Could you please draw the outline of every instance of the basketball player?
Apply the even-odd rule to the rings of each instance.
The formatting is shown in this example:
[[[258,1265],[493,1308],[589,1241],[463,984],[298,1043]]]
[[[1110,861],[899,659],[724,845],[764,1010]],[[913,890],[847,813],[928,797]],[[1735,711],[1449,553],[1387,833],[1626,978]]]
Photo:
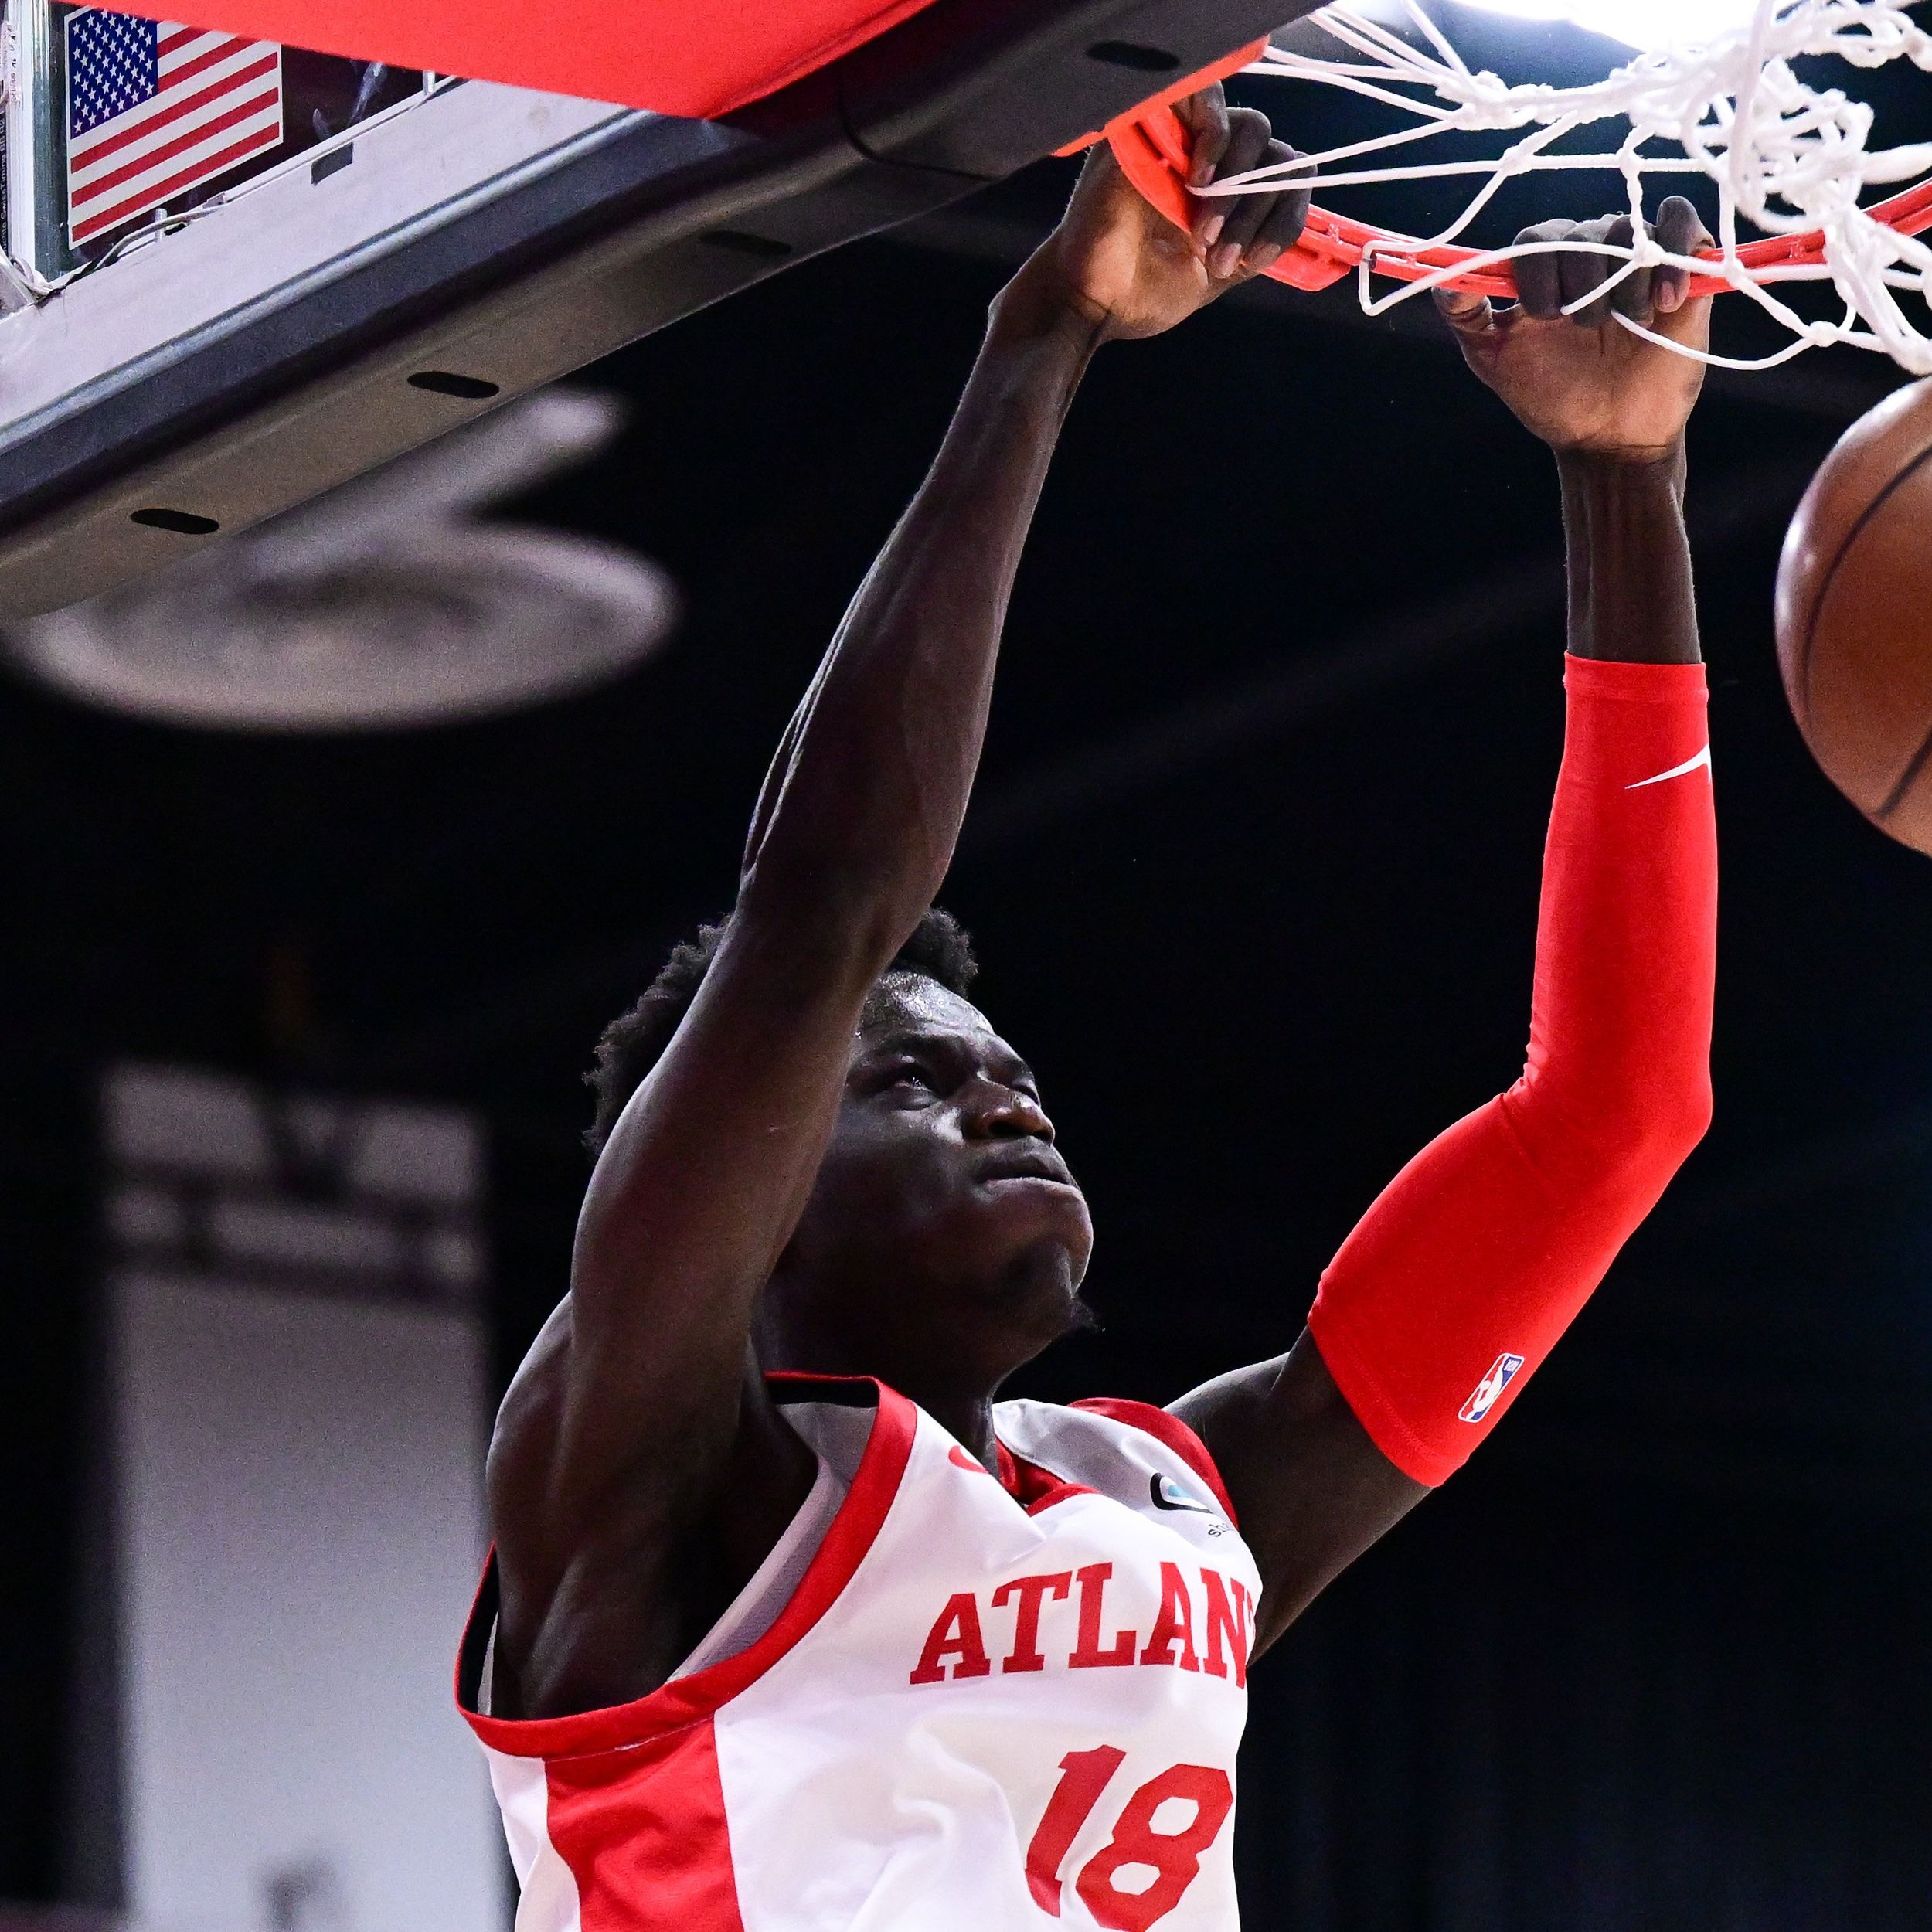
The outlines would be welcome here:
[[[968,801],[1013,571],[1058,430],[1091,355],[1169,328],[1275,259],[1303,219],[1300,196],[1208,202],[1191,236],[1154,215],[1098,149],[1061,223],[993,304],[984,346],[934,467],[857,595],[781,746],[752,823],[736,903],[607,1033],[600,1056],[596,1166],[580,1220],[569,1287],[503,1404],[488,1463],[495,1551],[463,1651],[458,1692],[488,1753],[522,1891],[522,1932],[1000,1932],[1023,1927],[1232,1928],[1231,1806],[1248,1668],[1333,1576],[1460,1464],[1509,1406],[1705,1128],[1716,867],[1702,691],[1680,496],[1697,370],[1616,322],[1700,341],[1706,308],[1662,270],[1603,287],[1611,261],[1575,253],[1526,258],[1519,308],[1444,304],[1471,366],[1557,455],[1571,569],[1567,739],[1546,864],[1529,1064],[1520,1080],[1425,1148],[1371,1208],[1323,1278],[1307,1330],[1276,1359],[1228,1373],[1163,1410],[1111,1400],[1066,1407],[996,1399],[1003,1380],[1079,1321],[1093,1230],[1028,1064],[967,996],[972,962],[958,927],[932,910]],[[1217,90],[1191,101],[1199,184],[1287,154],[1260,116],[1224,110]],[[1681,201],[1660,217],[1673,250],[1697,238]]]

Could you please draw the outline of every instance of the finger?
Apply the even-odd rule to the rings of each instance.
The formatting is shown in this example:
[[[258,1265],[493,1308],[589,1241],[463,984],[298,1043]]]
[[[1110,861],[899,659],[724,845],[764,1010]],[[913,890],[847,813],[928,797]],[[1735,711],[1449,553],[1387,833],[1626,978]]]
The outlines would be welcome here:
[[[1694,255],[1711,245],[1711,239],[1694,205],[1682,195],[1668,197],[1659,209],[1655,233],[1658,243],[1668,254]],[[1655,309],[1661,314],[1670,315],[1682,306],[1689,288],[1689,273],[1679,267],[1660,266],[1653,274],[1652,299]]]
[[[1666,311],[1658,310],[1651,325],[1652,332],[1672,343],[1700,352],[1709,350],[1713,297],[1710,293],[1696,294],[1686,291],[1676,308]]]
[[[1226,148],[1230,135],[1229,114],[1223,88],[1217,83],[1177,103],[1177,115],[1192,138],[1189,186],[1196,190],[1211,182]],[[1198,239],[1208,217],[1220,211],[1211,202],[1197,207],[1194,228]]]
[[[1466,343],[1493,335],[1496,328],[1496,316],[1488,298],[1467,291],[1445,287],[1433,291],[1434,304],[1454,332]]]
[[[1653,319],[1654,270],[1646,267],[1631,267],[1627,260],[1620,259],[1606,263],[1606,271],[1614,284],[1608,291],[1614,312],[1646,325]],[[1604,236],[1606,244],[1625,250],[1634,247],[1636,230],[1631,217],[1621,215],[1609,224]]]
[[[1209,184],[1220,169],[1233,131],[1223,90],[1218,84],[1184,100],[1179,111],[1184,124],[1194,128],[1189,185],[1196,192]],[[1193,240],[1205,250],[1219,234],[1227,212],[1223,200],[1197,196],[1190,232]]]
[[[1270,199],[1260,226],[1244,257],[1243,265],[1251,274],[1264,273],[1298,243],[1306,226],[1311,203],[1311,189],[1291,185],[1306,169],[1281,176],[1285,188],[1281,195]],[[1298,151],[1277,139],[1270,142],[1264,164],[1270,165],[1302,159]]]
[[[1554,319],[1560,312],[1563,301],[1560,278],[1560,255],[1543,253],[1519,257],[1514,264],[1519,300],[1525,312],[1539,320]],[[1533,246],[1566,240],[1572,225],[1554,220],[1523,230],[1516,238],[1519,245]]]
[[[1588,329],[1601,328],[1611,320],[1611,305],[1608,297],[1600,291],[1614,265],[1613,260],[1599,251],[1595,245],[1602,241],[1610,225],[1606,219],[1577,225],[1571,237],[1575,245],[1557,257],[1563,308],[1573,322]]]
[[[1270,196],[1247,194],[1216,199],[1220,219],[1212,235],[1202,236],[1209,247],[1208,267],[1211,274],[1225,277],[1236,273],[1242,257],[1267,215]],[[1214,178],[1218,181],[1242,174],[1261,164],[1271,145],[1271,131],[1266,117],[1252,110],[1230,111],[1230,131],[1226,152]]]
[[[1238,246],[1243,251],[1226,273],[1256,274],[1272,265],[1298,238],[1306,222],[1310,191],[1294,186],[1292,174],[1284,174],[1276,178],[1281,183],[1281,192],[1245,197],[1236,208],[1230,210],[1216,253],[1217,262],[1225,259],[1225,250]],[[1300,158],[1286,143],[1270,138],[1255,165],[1267,168],[1289,166]]]

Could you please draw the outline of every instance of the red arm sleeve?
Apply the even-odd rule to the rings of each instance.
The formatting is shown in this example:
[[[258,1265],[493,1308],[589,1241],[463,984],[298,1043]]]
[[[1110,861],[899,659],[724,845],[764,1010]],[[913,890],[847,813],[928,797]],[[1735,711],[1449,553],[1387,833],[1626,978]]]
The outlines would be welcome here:
[[[1528,1063],[1515,1085],[1452,1127],[1412,1160],[1372,1206],[1324,1274],[1309,1325],[1325,1364],[1380,1450],[1412,1479],[1434,1485],[1462,1464],[1549,1351],[1708,1125],[1717,866],[1702,666],[1645,665],[1569,658],[1566,743],[1546,849]]]

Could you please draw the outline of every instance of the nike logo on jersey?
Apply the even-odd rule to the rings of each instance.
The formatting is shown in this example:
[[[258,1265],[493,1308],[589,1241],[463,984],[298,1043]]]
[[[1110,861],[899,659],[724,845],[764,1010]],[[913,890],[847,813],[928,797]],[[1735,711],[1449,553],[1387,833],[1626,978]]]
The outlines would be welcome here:
[[[1219,1514],[1215,1505],[1195,1497],[1165,1475],[1157,1474],[1151,1477],[1150,1485],[1151,1499],[1156,1508],[1164,1510],[1193,1512],[1210,1515]]]
[[[1696,754],[1682,763],[1652,777],[1627,786],[1626,790],[1642,789],[1685,776],[1700,769],[1709,770],[1711,766],[1711,750],[1708,743]]]

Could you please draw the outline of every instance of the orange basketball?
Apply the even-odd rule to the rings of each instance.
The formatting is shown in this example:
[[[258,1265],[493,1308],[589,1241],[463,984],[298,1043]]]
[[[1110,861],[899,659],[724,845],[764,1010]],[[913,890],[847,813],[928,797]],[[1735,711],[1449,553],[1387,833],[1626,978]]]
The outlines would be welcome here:
[[[1825,773],[1872,823],[1914,849],[1932,855],[1932,379],[1897,391],[1847,430],[1811,483],[1791,523],[1781,561],[1777,602],[1778,651],[1786,689],[1801,733]]]

